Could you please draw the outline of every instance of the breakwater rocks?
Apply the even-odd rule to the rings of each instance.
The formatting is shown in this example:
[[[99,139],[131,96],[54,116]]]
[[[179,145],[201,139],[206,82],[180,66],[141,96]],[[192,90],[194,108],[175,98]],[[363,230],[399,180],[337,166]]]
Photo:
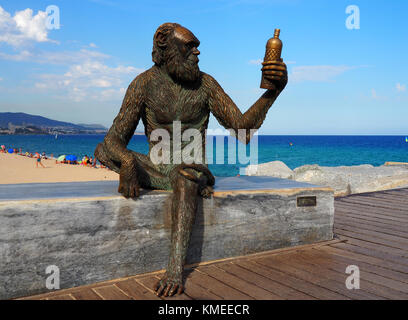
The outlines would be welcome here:
[[[289,179],[301,182],[308,182],[316,185],[327,186],[333,188],[335,192],[335,196],[343,196],[351,194],[378,191],[402,187],[408,187],[408,163],[388,162],[381,166],[376,167],[366,164],[355,166],[346,166],[330,167],[315,165],[305,165],[292,170],[280,161],[275,161],[256,165],[251,165],[246,168],[246,175],[265,176],[270,176]]]

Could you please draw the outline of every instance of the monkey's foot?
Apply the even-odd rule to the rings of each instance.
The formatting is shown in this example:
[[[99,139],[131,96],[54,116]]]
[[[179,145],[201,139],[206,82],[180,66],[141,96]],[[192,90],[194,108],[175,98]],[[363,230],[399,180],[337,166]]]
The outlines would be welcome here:
[[[179,294],[183,293],[184,289],[184,285],[183,287],[182,282],[181,276],[176,278],[170,277],[165,274],[162,279],[157,282],[154,287],[157,296],[161,296],[162,295],[166,297],[171,296],[175,294]]]

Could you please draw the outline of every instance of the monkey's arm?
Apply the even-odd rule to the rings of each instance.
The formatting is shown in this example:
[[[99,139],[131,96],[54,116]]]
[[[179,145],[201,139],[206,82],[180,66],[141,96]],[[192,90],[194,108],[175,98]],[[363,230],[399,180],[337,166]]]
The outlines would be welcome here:
[[[120,111],[114,120],[112,125],[104,139],[104,145],[109,154],[110,158],[114,161],[122,164],[125,162],[134,161],[131,151],[127,149],[127,145],[132,137],[139,122],[144,104],[143,91],[143,80],[138,76],[130,84],[124,97]]]
[[[243,115],[229,96],[224,91],[215,79],[208,75],[204,75],[204,84],[208,87],[209,93],[209,106],[211,111],[217,119],[219,123],[227,129],[232,129],[238,139],[245,144],[249,143],[251,137],[249,129],[259,129],[265,118],[268,111],[282,90],[267,90]],[[246,129],[246,136],[241,138],[238,134],[238,129]],[[245,138],[245,142],[241,140]]]
[[[119,113],[115,119],[111,127],[105,137],[103,144],[106,156],[119,167],[119,185],[118,192],[123,194],[124,196],[133,198],[139,196],[138,165],[137,160],[127,146],[130,140],[133,135],[141,116],[144,105],[144,96],[145,88],[144,88],[143,74],[137,77],[129,86],[125,96]]]

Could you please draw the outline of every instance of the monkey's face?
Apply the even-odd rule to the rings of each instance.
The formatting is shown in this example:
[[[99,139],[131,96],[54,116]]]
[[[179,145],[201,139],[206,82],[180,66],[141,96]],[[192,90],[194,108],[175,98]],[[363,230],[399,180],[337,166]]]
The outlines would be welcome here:
[[[197,56],[201,53],[197,48],[201,42],[187,29],[183,27],[179,27],[175,29],[171,40],[170,38],[168,47],[166,51],[166,61],[167,69],[171,77],[172,77],[176,80],[184,82],[194,82],[198,80],[200,76],[200,71],[198,65],[199,60]]]

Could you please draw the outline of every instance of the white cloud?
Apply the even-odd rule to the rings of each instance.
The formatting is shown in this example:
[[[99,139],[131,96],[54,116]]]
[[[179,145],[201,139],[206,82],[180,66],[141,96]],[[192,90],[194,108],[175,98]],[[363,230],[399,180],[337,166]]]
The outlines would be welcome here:
[[[128,84],[131,79],[144,70],[129,66],[124,66],[120,65],[116,67],[111,67],[106,65],[99,61],[88,60],[80,64],[70,66],[68,71],[63,74],[45,74],[37,76],[42,80],[35,83],[36,88],[42,90],[53,91],[62,98],[67,98],[76,102],[86,100],[110,100],[122,98],[125,91],[124,86]]]
[[[406,90],[406,85],[404,84],[397,83],[396,86],[397,91],[400,92],[405,92]]]
[[[97,45],[95,43],[91,43],[90,42],[89,47],[93,48],[97,48]]]
[[[8,60],[13,61],[27,61],[39,63],[69,65],[75,63],[79,63],[91,59],[98,60],[100,61],[111,57],[109,55],[93,50],[82,49],[78,51],[64,51],[60,52],[40,51],[37,52],[33,50],[29,51],[25,50],[19,52],[15,54],[9,54],[0,52],[0,59]]]
[[[0,81],[3,81],[3,78],[0,77]]]
[[[289,76],[289,80],[293,82],[313,81],[318,82],[326,82],[331,81],[337,76],[347,71],[355,68],[355,67],[340,65],[341,66],[323,65],[319,65],[315,66],[301,66],[293,67],[290,75]]]
[[[36,15],[33,15],[33,10],[29,8],[21,11],[17,11],[14,16],[12,16],[0,6],[0,42],[4,42],[13,46],[19,46],[27,42],[33,41],[36,42],[48,42],[53,41],[48,38],[48,30],[46,26],[47,13],[44,11],[38,11]]]
[[[261,59],[254,59],[256,60],[251,60],[250,59],[249,64],[256,65],[262,65],[260,64],[264,61]]]
[[[375,89],[371,89],[371,98],[375,100],[381,101],[385,101],[389,99],[388,98],[387,96],[379,95],[377,91]]]

